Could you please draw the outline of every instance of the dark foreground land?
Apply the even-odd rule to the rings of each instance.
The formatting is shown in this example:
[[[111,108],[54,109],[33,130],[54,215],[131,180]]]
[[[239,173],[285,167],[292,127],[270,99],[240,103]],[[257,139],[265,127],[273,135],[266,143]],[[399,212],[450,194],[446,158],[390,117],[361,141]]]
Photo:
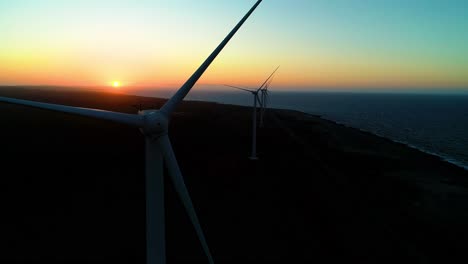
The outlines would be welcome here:
[[[249,161],[251,108],[200,102],[185,102],[174,116],[170,128],[170,137],[216,263],[260,263],[269,262],[292,263],[429,263],[465,263],[468,257],[468,172],[432,156],[382,138],[309,115],[292,111],[273,110],[268,112],[265,128],[259,130],[258,148],[260,160],[256,162]],[[14,105],[0,103],[0,263],[145,263],[144,139],[138,130],[117,124]],[[0,87],[0,95],[32,100],[134,113],[139,97],[100,93]],[[207,263],[192,227],[168,179],[166,196],[168,261],[172,262]],[[145,106],[160,107],[165,100],[150,98],[141,98]]]

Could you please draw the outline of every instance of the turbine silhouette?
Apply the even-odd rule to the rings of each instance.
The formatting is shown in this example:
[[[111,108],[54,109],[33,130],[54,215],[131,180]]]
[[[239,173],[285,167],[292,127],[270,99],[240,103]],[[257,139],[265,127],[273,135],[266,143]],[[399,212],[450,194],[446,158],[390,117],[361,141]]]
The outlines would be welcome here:
[[[267,107],[267,106],[269,103],[269,92],[268,88],[269,88],[272,81],[274,77],[274,73],[278,70],[280,66],[278,66],[274,72],[270,79],[260,91],[261,93],[261,101],[260,118],[260,122],[259,126],[262,127],[264,126],[264,117]]]
[[[261,108],[263,108],[264,102],[264,96],[266,99],[266,93],[262,90],[267,90],[264,88],[275,73],[278,69],[279,65],[262,84],[259,88],[255,89],[252,89],[241,87],[229,85],[225,85],[225,86],[233,88],[244,91],[249,92],[253,95],[254,99],[253,100],[253,104],[252,127],[252,142],[251,155],[249,158],[252,160],[256,160],[258,159],[256,151],[257,117],[257,103],[259,104]],[[261,97],[258,96],[261,91]]]
[[[187,189],[168,135],[168,126],[171,114],[189,92],[197,81],[225,46],[263,0],[258,0],[247,13],[212,53],[172,97],[158,110],[139,110],[138,115],[121,113],[102,110],[76,107],[30,101],[10,98],[0,97],[0,102],[24,105],[44,109],[111,121],[139,128],[145,137],[146,155],[146,220],[147,264],[166,263],[165,240],[164,188],[164,180],[163,173],[165,164],[171,180],[194,227],[203,249],[210,263],[214,262]]]

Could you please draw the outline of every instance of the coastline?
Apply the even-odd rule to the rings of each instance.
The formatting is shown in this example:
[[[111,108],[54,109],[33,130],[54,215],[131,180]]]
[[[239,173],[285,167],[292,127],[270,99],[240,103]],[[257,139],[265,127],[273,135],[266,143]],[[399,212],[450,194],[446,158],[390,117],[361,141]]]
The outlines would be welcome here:
[[[358,130],[364,132],[386,139],[393,141],[391,142],[402,144],[408,147],[422,152],[426,154],[432,155],[437,157],[444,161],[457,166],[468,171],[468,165],[464,165],[464,164],[451,157],[446,155],[440,154],[427,150],[422,147],[417,146],[409,142],[397,140],[373,131],[368,130],[347,124],[343,122],[340,122],[331,118],[328,118],[323,115],[305,112],[298,110],[287,108],[271,108],[271,110],[285,110],[293,112],[297,112],[298,115],[302,115],[306,116],[308,115],[320,118],[346,127]],[[188,101],[200,102],[211,103],[216,103],[222,105],[227,105],[245,107],[249,106],[242,105],[225,103],[214,101],[205,101],[202,99],[193,99]]]
[[[439,157],[445,161],[467,170],[468,170],[468,164],[460,160],[458,156],[437,151],[437,148],[430,150],[422,145],[424,144],[419,144],[411,143],[411,141],[405,140],[400,140],[395,137],[391,135],[393,133],[380,133],[375,130],[362,128],[347,121],[342,117],[340,122],[340,118],[334,118],[326,114],[316,113],[311,111],[307,111],[303,109],[305,107],[298,107],[298,109],[294,109],[289,107],[272,107],[272,109],[276,109],[298,111],[304,114],[318,115],[322,118],[336,123],[342,125],[362,131],[370,133],[393,141],[393,142],[405,144],[409,147],[416,149],[425,153]],[[194,101],[203,102],[215,102],[221,104],[226,104],[240,106],[249,106],[249,104],[231,103],[226,103],[220,99],[210,98],[213,100],[209,100],[209,96],[205,99],[201,98],[202,97],[200,94],[199,98],[191,98],[190,100]],[[429,144],[432,142],[427,142],[425,143]],[[352,94],[351,92],[346,94]],[[406,96],[408,94],[402,94]],[[432,97],[432,94],[428,95]]]
[[[341,125],[364,132],[369,133],[376,136],[390,140],[396,143],[403,144],[406,146],[422,152],[426,154],[432,155],[439,158],[444,161],[457,166],[464,169],[468,171],[468,166],[463,164],[455,159],[451,157],[441,154],[436,153],[426,150],[422,147],[419,147],[415,145],[408,142],[396,140],[384,135],[375,132],[360,128],[349,125],[342,122],[337,121],[330,118],[327,118],[321,115],[316,115],[319,117],[325,120],[327,120],[335,123],[339,125]],[[314,114],[304,113],[306,112],[300,112],[303,114],[308,115],[313,115],[314,117]],[[286,110],[290,110],[292,109],[284,109]]]
[[[452,157],[426,150],[422,147],[417,146],[409,142],[397,140],[373,131],[368,130],[347,124],[333,119],[320,114],[316,114],[288,108],[271,108],[271,110],[284,110],[291,111],[291,113],[295,112],[299,115],[318,117],[325,120],[332,122],[338,125],[354,129],[389,140],[395,143],[402,144],[408,147],[439,158],[443,161],[461,168],[468,171],[468,167]],[[43,90],[58,93],[64,92],[71,93],[87,93],[85,92],[100,94],[106,94],[102,87],[100,88],[88,88],[83,91],[73,87],[69,87],[65,90],[57,86],[0,86],[0,89],[22,89],[27,93],[28,90]],[[160,97],[151,97],[143,95],[139,95],[138,93],[122,93],[119,92],[115,93],[111,93],[112,95],[123,96],[129,96],[139,98],[135,101],[142,101],[155,99],[156,100],[165,100],[168,98]],[[194,102],[223,105],[237,107],[245,107],[249,108],[249,106],[236,104],[225,103],[217,101],[208,101],[201,99],[190,99],[184,101],[189,102]],[[171,94],[167,90],[166,93]]]

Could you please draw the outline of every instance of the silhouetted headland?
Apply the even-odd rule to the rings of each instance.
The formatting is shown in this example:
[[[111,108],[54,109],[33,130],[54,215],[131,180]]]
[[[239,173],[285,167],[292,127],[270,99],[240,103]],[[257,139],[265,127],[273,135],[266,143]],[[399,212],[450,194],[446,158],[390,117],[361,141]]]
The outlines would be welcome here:
[[[205,102],[186,101],[178,108],[170,125],[172,142],[184,176],[216,263],[299,263],[303,262],[328,263],[339,261],[343,263],[449,263],[465,256],[468,243],[468,172],[439,158],[375,135],[296,111],[270,110],[266,112],[264,127],[258,130],[258,161],[249,161],[251,122],[251,108]],[[138,130],[109,122],[3,103],[0,107],[0,172],[1,178],[0,263],[145,263],[144,141]],[[159,108],[166,101],[161,99],[87,91],[20,87],[1,87],[0,96],[131,113],[136,113],[135,105],[142,104],[143,108]],[[168,262],[207,263],[206,259],[188,218],[172,187],[168,186],[166,196]]]

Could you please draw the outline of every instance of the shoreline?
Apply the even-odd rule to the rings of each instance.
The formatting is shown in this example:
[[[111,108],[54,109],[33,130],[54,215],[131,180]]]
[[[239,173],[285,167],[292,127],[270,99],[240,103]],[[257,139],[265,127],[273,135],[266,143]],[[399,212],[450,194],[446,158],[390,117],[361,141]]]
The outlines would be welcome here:
[[[447,162],[451,164],[466,170],[467,172],[468,170],[468,165],[463,165],[462,163],[451,157],[429,151],[421,147],[419,147],[408,142],[396,140],[380,134],[375,132],[356,127],[334,120],[318,115],[320,118],[329,121],[333,122],[339,125],[342,125],[346,127],[359,130],[359,131],[369,133],[376,136],[392,141],[392,142],[402,144],[408,147],[422,152],[426,154],[434,156],[440,158],[442,161]],[[309,113],[302,112],[302,113],[307,114]],[[283,109],[286,110],[292,110],[290,109]],[[310,114],[313,115],[315,114]]]
[[[395,143],[402,144],[412,149],[414,149],[426,154],[434,156],[446,162],[468,171],[468,166],[459,161],[455,158],[445,155],[436,153],[415,145],[409,142],[393,139],[379,133],[350,125],[324,116],[320,114],[310,113],[299,110],[287,108],[271,108],[269,109],[295,112],[300,115],[317,117],[333,123],[373,135],[385,139],[389,140]],[[146,100],[167,100],[167,97],[154,97],[137,93],[127,93],[119,91],[108,92],[100,89],[93,89],[89,88],[84,90],[76,89],[65,90],[58,86],[0,86],[0,89],[3,88],[9,89],[14,88],[14,89],[18,88],[28,90],[41,90],[58,92],[85,93],[95,93],[99,94],[101,93],[122,96],[131,96],[139,98],[143,98]],[[252,106],[238,104],[226,103],[218,101],[210,101],[202,99],[189,99],[184,101],[188,102],[209,103],[239,107],[245,107],[249,108]]]
[[[426,154],[434,156],[441,159],[443,161],[451,164],[468,171],[468,165],[465,165],[454,158],[444,155],[435,153],[427,150],[422,147],[419,147],[409,142],[401,141],[394,139],[378,133],[361,128],[350,125],[343,122],[340,122],[331,118],[324,117],[323,115],[319,114],[305,112],[298,110],[287,108],[268,108],[274,110],[288,111],[295,112],[298,114],[307,116],[308,115],[315,117],[321,118],[321,119],[335,123],[335,124],[344,126],[348,128],[359,130],[359,131],[371,134],[378,137],[392,141],[392,142],[402,144],[408,147],[422,152]],[[200,99],[185,100],[190,101],[206,103],[214,103],[222,105],[226,105],[242,107],[252,107],[250,106],[242,105],[225,103],[214,101],[207,101]],[[141,97],[146,97],[145,95]]]

